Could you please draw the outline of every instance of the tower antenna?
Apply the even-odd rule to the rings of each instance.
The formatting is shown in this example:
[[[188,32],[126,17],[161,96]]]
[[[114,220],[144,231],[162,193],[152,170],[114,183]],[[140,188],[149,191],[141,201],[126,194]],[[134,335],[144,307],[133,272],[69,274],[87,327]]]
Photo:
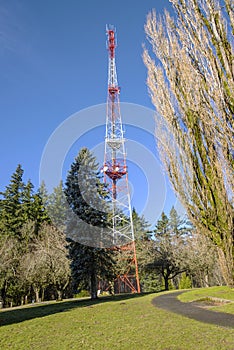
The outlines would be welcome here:
[[[106,121],[105,149],[104,162],[102,170],[104,174],[104,180],[111,194],[111,200],[112,239],[113,247],[119,251],[125,261],[125,266],[126,270],[117,277],[115,288],[119,292],[140,292],[140,287],[134,232],[128,177],[128,170],[126,162],[125,141],[123,133],[123,129],[121,116],[119,99],[120,89],[118,85],[115,60],[116,38],[116,30],[112,25],[106,26],[108,57],[108,87],[107,98]]]

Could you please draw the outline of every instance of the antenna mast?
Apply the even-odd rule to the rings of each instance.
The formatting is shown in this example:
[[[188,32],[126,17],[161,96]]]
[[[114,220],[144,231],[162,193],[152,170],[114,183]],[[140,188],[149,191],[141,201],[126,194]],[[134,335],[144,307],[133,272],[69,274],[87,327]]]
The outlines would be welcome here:
[[[128,171],[126,163],[125,141],[123,131],[119,99],[120,89],[118,85],[115,60],[116,36],[116,30],[112,25],[106,28],[107,37],[108,61],[108,90],[107,99],[106,122],[105,150],[103,170],[104,176],[104,180],[107,184],[112,197],[112,237],[113,247],[120,250],[126,262],[126,271],[117,278],[119,292],[127,291],[136,292],[140,292],[140,286],[136,253],[134,233],[128,177]]]

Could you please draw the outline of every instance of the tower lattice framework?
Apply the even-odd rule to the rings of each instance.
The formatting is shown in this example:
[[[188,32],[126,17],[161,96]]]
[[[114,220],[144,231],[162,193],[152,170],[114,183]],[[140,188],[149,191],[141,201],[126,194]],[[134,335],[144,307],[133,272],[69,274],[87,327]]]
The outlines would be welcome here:
[[[128,170],[126,162],[125,142],[123,130],[119,99],[120,89],[118,85],[115,59],[116,37],[116,32],[114,26],[110,26],[106,28],[107,34],[107,45],[109,61],[108,64],[108,91],[107,98],[106,121],[105,150],[103,170],[104,176],[104,180],[107,184],[112,198],[111,205],[112,235],[113,247],[121,252],[123,261],[123,269],[116,280],[116,288],[118,292],[132,291],[130,292],[140,292],[140,287],[134,233],[128,177]]]

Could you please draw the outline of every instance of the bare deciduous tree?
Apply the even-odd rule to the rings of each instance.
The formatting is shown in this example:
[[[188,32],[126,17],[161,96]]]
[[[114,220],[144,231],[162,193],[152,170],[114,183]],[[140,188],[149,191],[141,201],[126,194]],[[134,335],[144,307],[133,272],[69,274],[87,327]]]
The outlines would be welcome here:
[[[62,299],[63,292],[69,282],[70,276],[70,261],[68,258],[67,244],[65,235],[52,226],[46,223],[41,226],[38,237],[34,237],[28,248],[29,248],[20,262],[20,271],[19,276],[32,285],[37,303],[39,300],[39,292],[49,285],[53,285],[56,289],[57,293],[57,299]]]
[[[2,303],[2,306],[5,307],[6,305],[7,291],[9,282],[13,279],[15,279],[17,262],[19,257],[18,250],[18,242],[15,238],[3,235],[0,234],[0,299]]]
[[[192,275],[193,286],[198,287],[206,287],[214,285],[220,285],[224,283],[221,273],[220,268],[217,257],[217,248],[208,237],[204,235],[198,234],[194,231],[191,236],[187,240],[185,250],[188,253],[183,255],[185,259],[184,264],[187,267],[186,270],[191,277]]]
[[[166,11],[163,17],[156,16],[155,10],[149,14],[145,28],[147,36],[157,60],[155,62],[145,47],[143,56],[145,64],[148,70],[148,78],[147,82],[153,103],[157,111],[156,126],[156,134],[161,158],[171,182],[185,208],[191,220],[199,232],[208,236],[218,247],[223,276],[227,284],[233,285],[233,277],[234,193],[234,161],[233,157],[234,147],[234,126],[233,122],[234,108],[234,51],[233,44],[234,22],[234,6],[231,0],[220,1],[216,0],[171,0],[176,12],[174,19]]]

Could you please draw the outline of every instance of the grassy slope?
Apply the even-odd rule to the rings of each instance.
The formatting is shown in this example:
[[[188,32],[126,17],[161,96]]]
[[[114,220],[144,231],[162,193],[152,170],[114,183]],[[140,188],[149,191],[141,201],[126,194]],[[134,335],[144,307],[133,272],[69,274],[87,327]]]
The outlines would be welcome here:
[[[58,350],[69,349],[84,350],[128,350],[207,350],[234,350],[234,329],[227,329],[194,321],[166,311],[158,309],[151,305],[151,300],[157,295],[146,295],[124,298],[107,299],[94,303],[87,301],[72,301],[15,310],[0,312],[0,324],[6,323],[0,329],[0,350],[8,350],[27,350],[41,349]]]
[[[229,300],[233,302],[219,306],[212,307],[209,309],[216,311],[220,311],[229,313],[234,314],[234,289],[233,289],[226,287],[211,287],[209,288],[195,289],[180,295],[178,298],[183,302],[189,302],[199,300],[199,299],[212,297]]]

